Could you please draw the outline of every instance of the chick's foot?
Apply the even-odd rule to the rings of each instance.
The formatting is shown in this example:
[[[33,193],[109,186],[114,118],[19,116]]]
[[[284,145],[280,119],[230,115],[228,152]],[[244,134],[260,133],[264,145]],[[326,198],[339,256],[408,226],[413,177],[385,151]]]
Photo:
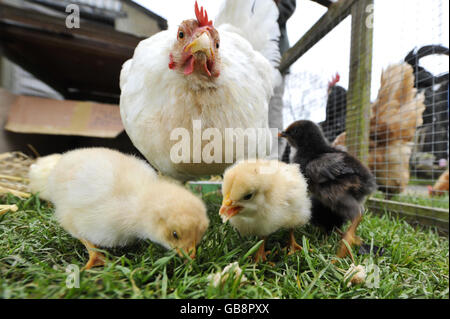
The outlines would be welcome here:
[[[289,252],[288,255],[292,255],[293,254],[297,251],[301,251],[303,249],[301,245],[300,245],[296,242],[294,234],[294,230],[291,230],[290,233],[290,237],[288,245]]]
[[[359,213],[358,217],[355,218],[349,228],[343,236],[336,256],[339,258],[343,258],[349,255],[354,259],[344,242],[345,240],[351,248],[352,245],[361,245],[362,241],[360,237],[355,234],[357,228],[362,220],[362,215],[363,214]]]
[[[88,241],[84,240],[80,240],[85,246],[88,251],[89,255],[89,259],[85,266],[81,269],[83,270],[87,270],[93,268],[91,267],[104,266],[105,262],[105,256],[101,253],[91,249],[96,249],[97,247]]]
[[[354,244],[358,246],[362,245],[363,241],[362,240],[359,236],[355,235],[354,238]],[[344,238],[346,234],[347,233],[342,232],[340,229],[336,229],[336,232],[342,237],[340,238]]]

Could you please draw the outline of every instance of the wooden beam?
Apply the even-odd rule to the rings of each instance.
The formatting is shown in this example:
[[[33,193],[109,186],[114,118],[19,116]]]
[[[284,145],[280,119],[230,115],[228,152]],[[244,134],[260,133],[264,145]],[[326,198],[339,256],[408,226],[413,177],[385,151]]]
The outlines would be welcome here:
[[[359,0],[352,6],[351,48],[349,86],[347,97],[346,130],[346,144],[349,153],[353,155],[366,164],[368,163],[369,145],[370,112],[371,100],[370,102],[372,65],[373,33],[373,27],[370,15],[373,14],[373,0]]]
[[[333,4],[333,1],[329,0],[310,0],[317,3],[328,8]]]
[[[279,68],[282,73],[286,72],[290,66],[294,63],[304,54],[323,38],[335,27],[350,14],[351,8],[354,3],[358,1],[355,0],[341,0],[331,4],[328,10],[303,36],[300,40],[283,55]]]

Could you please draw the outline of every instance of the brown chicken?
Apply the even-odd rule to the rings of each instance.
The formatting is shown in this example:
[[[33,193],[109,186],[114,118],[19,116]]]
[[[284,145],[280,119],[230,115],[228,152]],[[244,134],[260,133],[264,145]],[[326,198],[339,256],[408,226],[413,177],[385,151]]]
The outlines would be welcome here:
[[[417,89],[414,88],[414,76],[412,67],[405,63],[388,66],[383,72],[381,78],[381,85],[376,101],[371,105],[369,159],[369,167],[375,176],[378,188],[389,196],[403,192],[409,181],[410,176],[409,165],[416,128],[423,124],[422,115],[425,109],[423,94],[417,94]],[[334,140],[333,146],[345,146],[345,131]]]
[[[433,187],[430,184],[428,187],[429,194],[431,197],[436,196],[441,196],[445,194],[445,192],[449,193],[449,169],[447,169],[439,178],[436,182]]]

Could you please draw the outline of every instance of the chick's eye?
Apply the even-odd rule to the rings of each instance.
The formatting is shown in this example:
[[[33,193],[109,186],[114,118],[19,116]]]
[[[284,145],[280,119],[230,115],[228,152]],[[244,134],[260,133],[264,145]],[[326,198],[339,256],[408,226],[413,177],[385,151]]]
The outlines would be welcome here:
[[[250,193],[246,195],[243,197],[243,200],[249,200],[253,197],[253,193]]]
[[[178,35],[178,36],[180,39],[184,38],[184,32],[182,31],[180,31]]]
[[[173,235],[174,238],[178,240],[179,238],[179,237],[176,231],[174,231],[172,235]]]
[[[219,49],[220,45],[218,41],[216,44],[216,48]]]

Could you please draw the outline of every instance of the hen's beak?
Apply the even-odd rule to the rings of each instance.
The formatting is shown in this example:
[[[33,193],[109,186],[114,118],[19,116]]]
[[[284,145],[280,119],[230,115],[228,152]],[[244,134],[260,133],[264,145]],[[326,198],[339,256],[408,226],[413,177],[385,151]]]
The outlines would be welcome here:
[[[191,54],[193,54],[197,52],[204,52],[209,59],[214,59],[214,53],[212,47],[212,42],[209,35],[208,36],[208,32],[205,31],[198,37],[189,44],[184,50],[185,52],[189,52],[189,49]]]
[[[233,201],[229,198],[229,194],[227,194],[224,199],[221,207],[219,213],[222,217],[224,223],[240,212],[243,208],[242,206],[234,205]]]
[[[285,132],[279,132],[278,135],[278,137],[285,138],[286,136]]]

